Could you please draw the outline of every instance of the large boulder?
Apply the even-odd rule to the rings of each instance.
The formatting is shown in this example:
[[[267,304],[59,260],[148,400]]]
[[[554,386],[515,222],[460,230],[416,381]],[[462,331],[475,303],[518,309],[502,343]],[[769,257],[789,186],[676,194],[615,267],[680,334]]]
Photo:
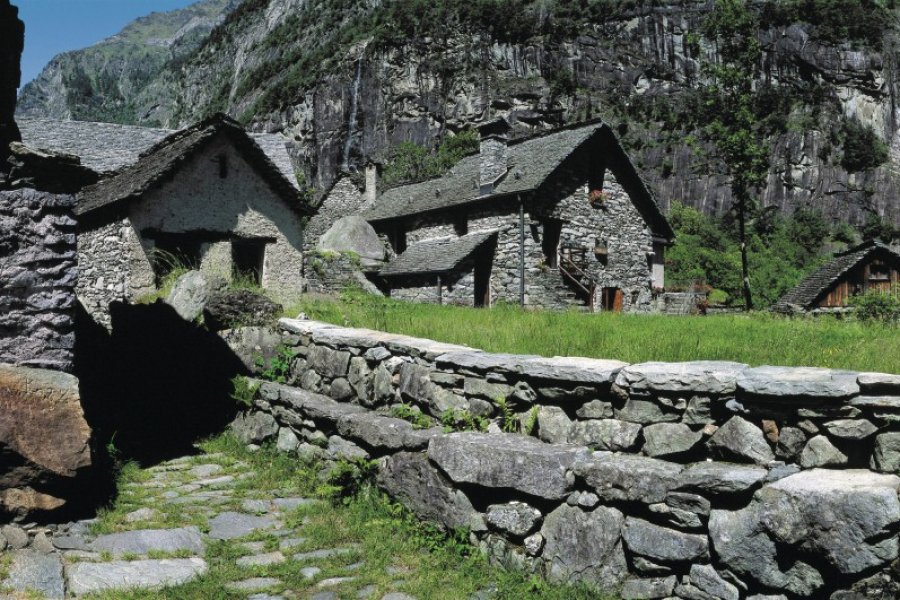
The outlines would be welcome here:
[[[849,580],[849,576],[869,572],[892,562],[898,558],[898,541],[895,533],[900,523],[900,477],[859,470],[834,470],[812,469],[784,478],[757,491],[750,505],[737,511],[713,510],[710,515],[709,532],[715,554],[726,568],[740,576],[746,576],[766,587],[785,590],[802,597],[811,596],[825,584],[821,573],[797,557],[806,556],[815,557],[815,564],[823,566]]]
[[[343,253],[352,252],[359,256],[362,266],[367,267],[379,266],[384,263],[385,253],[385,248],[373,227],[363,218],[359,216],[352,215],[338,219],[327,232],[320,237],[317,243],[317,249],[321,251],[330,251]]]
[[[572,467],[576,476],[582,478],[597,494],[601,499],[612,501],[642,502],[648,504],[664,502],[667,494],[678,486],[682,467],[678,464],[636,455],[596,452],[589,457],[580,457]]]
[[[246,289],[237,290],[223,290],[212,293],[202,310],[205,325],[212,331],[217,331],[239,327],[257,327],[274,325],[278,317],[283,310],[282,306],[263,295]]]
[[[543,555],[547,575],[551,580],[568,583],[585,582],[606,591],[614,591],[629,574],[621,538],[626,518],[618,509],[601,506],[589,513],[580,508],[564,504],[546,516],[541,532],[545,540]]]
[[[189,271],[178,278],[164,301],[172,307],[179,316],[188,321],[193,321],[199,318],[211,296],[216,290],[224,287],[225,281],[220,278],[212,278],[199,271]]]
[[[464,493],[458,490],[431,465],[423,453],[400,452],[383,460],[381,467],[377,476],[377,484],[389,494],[400,501],[420,518],[438,523],[450,529],[467,528],[474,532],[485,531],[486,527],[483,518],[474,508]]]
[[[19,514],[59,508],[66,500],[57,496],[58,490],[73,482],[78,475],[91,465],[90,439],[91,431],[85,419],[81,404],[77,377],[56,371],[0,365],[0,471],[0,508]]]

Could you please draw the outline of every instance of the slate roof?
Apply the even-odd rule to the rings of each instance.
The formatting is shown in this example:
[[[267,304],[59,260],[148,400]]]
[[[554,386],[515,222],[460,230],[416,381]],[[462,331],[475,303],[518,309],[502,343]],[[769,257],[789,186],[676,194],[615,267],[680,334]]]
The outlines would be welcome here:
[[[379,275],[388,277],[406,275],[437,273],[445,273],[454,269],[481,247],[497,235],[496,231],[472,233],[458,238],[450,238],[426,241],[410,246],[380,271]]]
[[[217,114],[193,126],[173,133],[145,151],[134,164],[127,166],[96,184],[82,190],[75,211],[79,216],[132,199],[138,198],[157,185],[171,178],[180,166],[205,147],[206,143],[221,135],[228,135],[247,160],[285,201],[292,208],[303,215],[308,210],[301,203],[294,178],[287,179],[283,172],[265,153],[252,136],[245,132],[241,125],[225,115]]]
[[[79,156],[82,164],[100,174],[107,175],[136,163],[143,153],[178,130],[153,128],[106,123],[29,118],[17,118],[23,141],[27,146]],[[251,133],[250,135],[289,181],[299,189],[291,160],[283,136],[276,134]]]
[[[115,124],[78,121],[65,121],[46,119],[16,118],[17,123],[21,131],[23,143],[30,147],[75,155],[80,158],[83,165],[100,174],[106,174],[135,163],[141,153],[173,133],[173,130],[140,127]]]
[[[875,253],[886,252],[900,263],[900,254],[894,248],[875,240],[865,242],[844,252],[838,254],[829,262],[823,265],[804,279],[794,288],[786,293],[776,304],[772,306],[772,310],[779,312],[791,312],[794,307],[809,309],[821,296],[825,295],[842,276]]]
[[[373,207],[362,215],[369,221],[376,222],[447,209],[466,204],[485,201],[535,190],[571,156],[592,140],[605,143],[611,151],[609,167],[618,168],[620,181],[636,200],[637,206],[655,234],[671,239],[675,235],[646,185],[640,177],[610,128],[601,121],[556,130],[509,143],[509,168],[507,174],[496,184],[492,194],[482,196],[479,189],[480,157],[476,154],[465,157],[447,173],[441,177],[388,189],[381,194]]]

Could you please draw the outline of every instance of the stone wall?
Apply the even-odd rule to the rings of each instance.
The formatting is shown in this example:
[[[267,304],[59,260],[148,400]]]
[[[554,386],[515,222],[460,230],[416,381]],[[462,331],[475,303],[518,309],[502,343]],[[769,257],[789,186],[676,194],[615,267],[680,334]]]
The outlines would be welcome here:
[[[0,192],[0,303],[2,310],[0,321],[0,363],[70,371],[73,365],[75,288],[77,276],[75,221],[72,216],[75,196],[52,194],[29,189]]]
[[[244,416],[234,428],[278,433],[280,449],[322,454],[328,459],[367,457],[379,460],[378,484],[421,517],[451,528],[467,527],[473,540],[497,563],[538,573],[554,581],[580,582],[627,600],[663,598],[739,600],[888,598],[900,595],[898,552],[900,525],[900,376],[813,368],[755,367],[729,362],[649,363],[631,365],[611,360],[490,354],[454,345],[309,321],[281,320],[281,342],[296,353],[288,385],[263,383],[253,412]],[[489,420],[487,431],[446,432],[437,423],[470,423]],[[395,416],[419,413],[418,426]]]

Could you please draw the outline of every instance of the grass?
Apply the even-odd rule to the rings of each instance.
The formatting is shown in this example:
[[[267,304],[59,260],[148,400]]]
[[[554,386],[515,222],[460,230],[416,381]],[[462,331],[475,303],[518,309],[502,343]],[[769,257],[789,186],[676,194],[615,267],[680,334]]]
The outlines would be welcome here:
[[[369,328],[480,348],[486,351],[556,356],[580,356],[620,360],[631,363],[653,361],[728,360],[757,365],[814,366],[843,369],[900,373],[900,330],[895,326],[865,323],[828,317],[790,318],[764,313],[686,317],[655,315],[591,314],[575,312],[524,311],[515,306],[497,306],[489,310],[407,303],[347,292],[339,298],[306,296],[284,313],[291,318],[302,312],[310,318],[347,326]]]
[[[368,585],[377,588],[372,597],[377,599],[389,591],[403,591],[422,600],[469,597],[476,591],[496,586],[495,600],[531,599],[554,600],[598,600],[597,593],[584,588],[554,585],[517,571],[508,571],[492,567],[469,543],[464,532],[448,536],[412,517],[410,513],[365,483],[354,496],[330,501],[318,472],[320,465],[303,462],[267,447],[253,454],[228,435],[205,442],[202,447],[216,458],[198,454],[189,465],[216,462],[224,466],[224,472],[252,474],[236,484],[234,503],[222,506],[221,510],[233,510],[245,496],[295,495],[322,498],[321,502],[302,506],[285,518],[286,526],[298,529],[298,535],[306,539],[292,553],[324,548],[349,548],[349,553],[314,562],[323,571],[312,581],[305,579],[299,570],[307,564],[294,562],[262,567],[240,568],[234,563],[238,557],[252,553],[241,545],[248,541],[264,541],[266,552],[277,548],[278,538],[264,530],[241,540],[209,542],[205,556],[210,570],[197,580],[179,587],[153,591],[109,592],[88,596],[92,600],[194,600],[198,598],[243,599],[247,594],[228,590],[226,584],[251,577],[274,577],[283,582],[269,590],[275,594],[289,588],[304,597],[317,591],[315,584],[325,578],[353,575],[356,581],[330,587],[345,597],[356,597],[356,590]],[[97,531],[120,531],[121,516],[134,509],[134,497],[122,497],[98,518]],[[130,466],[122,471],[120,489],[131,490],[136,483],[147,482],[147,472]],[[143,497],[144,505],[160,509],[164,503],[154,500],[152,494],[163,491],[150,488],[151,497]],[[192,516],[184,514],[182,524],[193,524]],[[177,526],[167,518],[161,525]],[[362,566],[347,570],[360,561]],[[130,528],[148,526],[142,523]]]

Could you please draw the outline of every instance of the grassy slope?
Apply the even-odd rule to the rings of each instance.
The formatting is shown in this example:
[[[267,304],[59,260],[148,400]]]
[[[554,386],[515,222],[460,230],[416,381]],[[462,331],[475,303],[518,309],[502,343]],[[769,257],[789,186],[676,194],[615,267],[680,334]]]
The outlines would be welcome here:
[[[824,318],[810,319],[787,319],[765,314],[688,317],[540,312],[523,312],[516,307],[502,306],[487,310],[412,304],[345,294],[340,301],[322,298],[307,298],[288,310],[288,317],[304,311],[310,318],[351,326],[371,328],[471,346],[489,351],[544,355],[581,356],[622,360],[631,363],[651,361],[732,360],[755,365],[817,366],[866,371],[900,372],[900,328]]]

